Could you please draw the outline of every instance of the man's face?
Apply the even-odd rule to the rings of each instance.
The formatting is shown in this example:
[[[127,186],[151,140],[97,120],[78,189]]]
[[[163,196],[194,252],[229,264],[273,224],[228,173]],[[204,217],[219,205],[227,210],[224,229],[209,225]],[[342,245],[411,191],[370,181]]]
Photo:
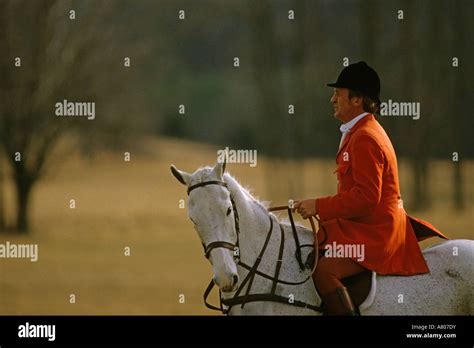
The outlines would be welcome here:
[[[334,88],[333,94],[330,100],[333,105],[334,109],[334,117],[340,120],[345,123],[353,118],[363,112],[362,105],[362,98],[352,97],[354,98],[349,99],[349,90],[346,88]]]

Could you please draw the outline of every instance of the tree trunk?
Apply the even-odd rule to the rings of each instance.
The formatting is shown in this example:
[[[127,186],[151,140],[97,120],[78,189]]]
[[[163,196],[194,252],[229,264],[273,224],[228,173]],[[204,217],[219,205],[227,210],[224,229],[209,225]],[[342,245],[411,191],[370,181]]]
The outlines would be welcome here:
[[[18,169],[19,167],[16,168],[15,185],[17,200],[16,228],[19,233],[27,233],[29,226],[29,203],[30,195],[33,184],[34,181],[30,179],[27,173],[22,169]]]

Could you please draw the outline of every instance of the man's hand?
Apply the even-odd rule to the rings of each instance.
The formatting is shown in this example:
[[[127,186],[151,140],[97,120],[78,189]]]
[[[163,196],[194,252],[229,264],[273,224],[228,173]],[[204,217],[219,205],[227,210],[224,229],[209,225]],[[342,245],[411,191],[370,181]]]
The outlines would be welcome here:
[[[301,215],[303,219],[307,219],[308,217],[313,216],[317,214],[316,208],[316,204],[315,199],[305,199],[307,200],[296,201],[294,204],[293,208],[293,212],[296,212],[295,211]]]

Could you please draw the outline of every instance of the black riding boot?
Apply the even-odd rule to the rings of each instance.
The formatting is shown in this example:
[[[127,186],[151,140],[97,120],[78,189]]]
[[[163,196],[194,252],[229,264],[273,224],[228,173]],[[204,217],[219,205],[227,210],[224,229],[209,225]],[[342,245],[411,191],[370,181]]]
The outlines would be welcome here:
[[[334,292],[321,296],[327,310],[326,314],[331,315],[339,315],[354,316],[359,315],[357,310],[356,310],[348,292],[346,287],[339,287]]]

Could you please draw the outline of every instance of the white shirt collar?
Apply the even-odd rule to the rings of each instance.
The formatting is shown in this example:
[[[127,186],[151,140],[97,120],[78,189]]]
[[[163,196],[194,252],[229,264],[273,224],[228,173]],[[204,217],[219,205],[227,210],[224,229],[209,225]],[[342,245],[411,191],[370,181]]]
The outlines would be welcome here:
[[[340,130],[343,134],[348,133],[351,129],[358,121],[370,113],[367,112],[365,112],[357,116],[348,122],[343,124],[340,126]]]

